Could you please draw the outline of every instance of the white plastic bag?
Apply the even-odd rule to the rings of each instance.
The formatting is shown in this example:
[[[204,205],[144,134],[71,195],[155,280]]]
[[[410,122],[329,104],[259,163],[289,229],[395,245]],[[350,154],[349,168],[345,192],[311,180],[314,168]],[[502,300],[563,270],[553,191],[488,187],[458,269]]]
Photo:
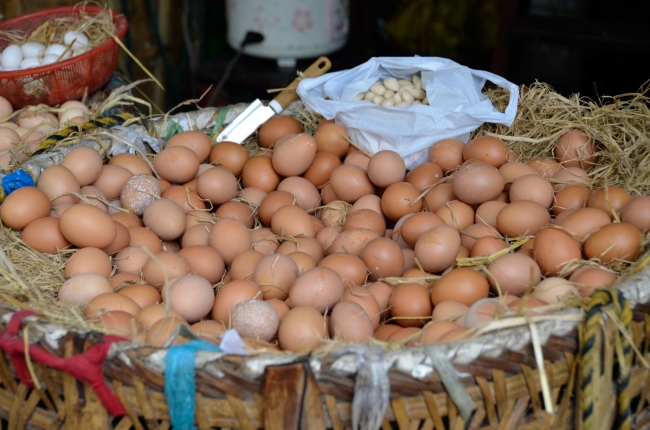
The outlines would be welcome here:
[[[372,153],[387,149],[395,151],[403,157],[409,169],[428,160],[427,151],[432,144],[442,139],[453,138],[467,142],[471,132],[486,122],[498,123],[510,126],[515,119],[519,92],[518,86],[490,72],[473,70],[447,59],[434,57],[378,57],[352,69],[326,74],[318,78],[302,80],[296,90],[306,106],[328,119],[334,119],[348,130],[351,139]],[[372,84],[389,76],[410,80],[416,73],[421,73],[422,83],[427,95],[430,105],[413,105],[409,107],[396,107],[380,106],[364,101],[353,101],[359,92],[366,92]],[[510,91],[510,101],[504,113],[499,112],[481,91],[487,80]]]

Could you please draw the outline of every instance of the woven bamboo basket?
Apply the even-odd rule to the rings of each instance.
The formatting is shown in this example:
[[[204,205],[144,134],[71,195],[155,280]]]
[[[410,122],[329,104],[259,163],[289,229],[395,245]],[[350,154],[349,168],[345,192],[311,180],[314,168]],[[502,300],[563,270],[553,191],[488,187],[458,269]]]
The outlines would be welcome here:
[[[259,354],[239,356],[200,352],[196,356],[195,393],[195,425],[200,429],[218,428],[267,429],[345,429],[357,424],[362,428],[405,429],[569,429],[650,428],[650,371],[644,361],[650,359],[650,273],[646,267],[622,279],[616,289],[598,291],[583,306],[459,342],[390,350],[375,346],[346,345],[327,348],[306,356],[287,354]],[[3,330],[0,341],[0,417],[8,422],[8,428],[133,429],[167,429],[172,425],[165,393],[165,349],[127,342],[110,343],[111,339],[93,331],[63,327],[45,318],[29,316],[19,299],[3,293],[0,297],[0,319]],[[108,409],[98,388],[104,382],[120,404]],[[220,116],[219,110],[204,110],[202,128],[211,128]],[[80,363],[95,366],[96,379],[80,376],[74,369]],[[544,121],[539,115],[520,109],[517,121]],[[508,130],[487,124],[475,134],[496,133],[508,135]],[[522,97],[535,98],[540,87],[522,88]],[[593,124],[606,130],[611,123]],[[578,109],[572,115],[590,115]],[[41,357],[54,357],[55,365]],[[638,136],[647,145],[648,135]],[[637,119],[650,124],[650,117]],[[123,409],[119,414],[108,412]]]

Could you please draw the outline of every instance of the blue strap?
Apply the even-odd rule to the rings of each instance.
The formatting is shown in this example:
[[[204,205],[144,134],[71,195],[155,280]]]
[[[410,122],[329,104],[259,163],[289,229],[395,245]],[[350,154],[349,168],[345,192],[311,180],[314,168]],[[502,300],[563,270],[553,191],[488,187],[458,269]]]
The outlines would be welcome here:
[[[198,351],[221,352],[219,347],[209,342],[198,340],[192,340],[185,344],[170,347],[167,353],[166,362],[164,390],[172,426],[176,430],[194,430],[195,404],[195,357]]]
[[[35,185],[34,181],[29,173],[22,169],[19,169],[7,175],[2,178],[1,183],[2,187],[7,195],[16,190],[17,189],[28,186],[34,187]]]

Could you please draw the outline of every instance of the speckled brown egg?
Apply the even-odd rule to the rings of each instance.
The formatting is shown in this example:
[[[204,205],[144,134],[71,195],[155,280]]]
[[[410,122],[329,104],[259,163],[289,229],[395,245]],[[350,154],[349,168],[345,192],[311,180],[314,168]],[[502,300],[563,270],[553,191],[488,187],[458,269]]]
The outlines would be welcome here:
[[[467,143],[463,151],[463,158],[466,160],[477,158],[497,168],[506,163],[508,150],[504,142],[497,138],[490,136],[482,136],[474,139]]]
[[[272,340],[276,335],[280,321],[276,312],[273,307],[264,301],[254,300],[248,300],[239,303],[234,307],[231,313],[231,327],[236,330],[241,337],[257,338],[266,341]]]
[[[436,142],[429,150],[428,156],[430,161],[440,166],[444,173],[446,173],[454,170],[462,164],[464,160],[463,157],[463,152],[465,148],[465,145],[462,141],[454,139],[443,139],[443,140]]]
[[[260,128],[258,134],[258,140],[261,146],[265,148],[269,148],[281,137],[291,134],[297,134],[302,133],[302,126],[298,120],[288,115],[276,115],[265,122]]]
[[[138,174],[129,179],[124,186],[120,195],[120,200],[121,206],[136,215],[141,216],[148,205],[161,195],[161,190],[159,182],[152,176],[144,174]]]
[[[106,277],[93,273],[84,273],[70,278],[65,281],[58,292],[58,299],[63,302],[77,305],[83,308],[87,306],[90,301],[101,294],[114,292],[109,282]]]
[[[316,155],[316,142],[313,137],[306,133],[285,135],[275,142],[272,157],[272,164],[275,171],[282,176],[297,176],[303,174],[313,162]]]
[[[469,204],[480,204],[487,201],[495,199],[504,189],[505,183],[504,179],[497,168],[488,164],[477,163],[463,166],[459,168],[454,177],[453,184],[454,194],[462,201]]]

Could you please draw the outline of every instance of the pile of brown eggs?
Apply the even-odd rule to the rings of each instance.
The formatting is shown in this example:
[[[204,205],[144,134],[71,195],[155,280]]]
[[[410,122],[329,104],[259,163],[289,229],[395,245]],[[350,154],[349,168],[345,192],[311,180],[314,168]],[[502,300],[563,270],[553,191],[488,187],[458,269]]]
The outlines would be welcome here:
[[[289,116],[275,116],[262,126],[257,137],[261,147],[252,157],[243,146],[230,142],[212,143],[207,136],[195,130],[174,135],[152,163],[133,154],[120,154],[104,165],[100,154],[89,146],[73,149],[59,165],[46,168],[35,187],[22,188],[10,194],[0,208],[3,225],[22,231],[21,240],[40,252],[51,254],[65,248],[77,249],[65,266],[65,280],[58,293],[58,299],[82,307],[87,318],[134,340],[162,346],[179,325],[188,324],[201,338],[218,343],[225,329],[234,327],[249,346],[308,352],[329,338],[366,344],[371,338],[410,345],[453,341],[469,336],[468,330],[512,310],[552,305],[568,294],[587,296],[598,286],[615,283],[617,270],[639,257],[644,233],[650,229],[650,196],[633,197],[625,190],[612,186],[591,191],[583,182],[597,159],[597,146],[578,130],[567,133],[557,143],[556,156],[520,164],[499,138],[479,137],[466,144],[452,139],[436,142],[429,151],[430,160],[407,172],[403,159],[393,151],[382,151],[370,157],[350,146],[345,128],[323,120],[313,136],[303,132],[300,122]]]

